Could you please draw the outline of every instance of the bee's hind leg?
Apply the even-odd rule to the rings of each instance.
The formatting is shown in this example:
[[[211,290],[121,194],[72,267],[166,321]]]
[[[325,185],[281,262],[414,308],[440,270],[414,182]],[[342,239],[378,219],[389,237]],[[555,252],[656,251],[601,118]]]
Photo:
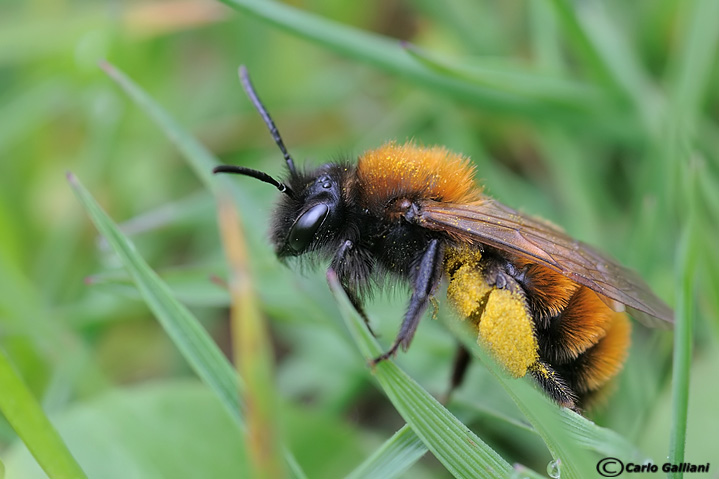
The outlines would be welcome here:
[[[447,390],[440,400],[444,405],[448,404],[454,391],[462,385],[465,379],[471,359],[471,355],[466,347],[458,342],[455,354],[449,385]]]

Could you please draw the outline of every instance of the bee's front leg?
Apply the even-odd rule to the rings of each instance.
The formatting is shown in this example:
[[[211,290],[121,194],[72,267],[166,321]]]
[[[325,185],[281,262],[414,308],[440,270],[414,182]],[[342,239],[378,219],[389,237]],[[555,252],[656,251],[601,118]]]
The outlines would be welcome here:
[[[426,309],[430,298],[438,286],[442,277],[444,254],[442,245],[438,239],[432,239],[424,251],[413,275],[412,282],[413,291],[408,308],[398,334],[393,344],[389,350],[372,361],[372,366],[395,355],[399,347],[406,351],[411,342],[422,315]]]
[[[369,254],[357,248],[350,239],[343,241],[332,262],[331,267],[337,274],[340,284],[351,303],[354,308],[362,318],[371,334],[375,337],[377,336],[370,325],[369,319],[364,309],[358,289],[358,285],[364,283],[371,274],[372,264],[369,258]]]

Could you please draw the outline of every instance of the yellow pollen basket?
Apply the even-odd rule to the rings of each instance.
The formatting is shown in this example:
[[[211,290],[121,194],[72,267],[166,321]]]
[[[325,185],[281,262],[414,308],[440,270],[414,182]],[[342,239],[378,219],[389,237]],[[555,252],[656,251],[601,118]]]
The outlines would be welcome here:
[[[450,249],[446,255],[445,268],[449,277],[447,297],[459,314],[462,319],[469,319],[478,332],[478,344],[485,346],[512,377],[522,377],[535,366],[538,360],[538,344],[534,334],[533,321],[526,308],[524,299],[518,294],[504,289],[497,289],[489,286],[485,280],[480,267],[481,252],[469,248]]]
[[[485,345],[501,365],[514,377],[522,377],[538,360],[538,344],[534,334],[532,320],[527,311],[523,300],[518,294],[507,290],[493,289],[489,295],[485,308],[478,325],[478,343]]]
[[[492,289],[486,283],[480,271],[475,267],[468,265],[463,265],[454,273],[452,281],[448,284],[447,295],[448,299],[453,305],[463,319],[467,318],[471,320],[475,323],[479,321],[482,309],[483,309],[487,298]]]

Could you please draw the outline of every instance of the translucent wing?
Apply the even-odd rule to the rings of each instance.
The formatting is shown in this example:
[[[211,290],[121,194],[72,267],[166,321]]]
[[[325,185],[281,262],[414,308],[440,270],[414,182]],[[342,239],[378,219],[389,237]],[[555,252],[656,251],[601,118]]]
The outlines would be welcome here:
[[[648,286],[637,274],[605,256],[588,245],[573,239],[549,224],[522,214],[486,196],[482,202],[464,205],[429,201],[423,203],[415,220],[423,227],[434,230],[443,231],[462,241],[485,244],[510,253],[518,255],[556,271],[608,298],[640,312],[638,318],[652,326],[670,327],[673,322],[673,310],[651,292]],[[619,306],[608,300],[609,306]]]

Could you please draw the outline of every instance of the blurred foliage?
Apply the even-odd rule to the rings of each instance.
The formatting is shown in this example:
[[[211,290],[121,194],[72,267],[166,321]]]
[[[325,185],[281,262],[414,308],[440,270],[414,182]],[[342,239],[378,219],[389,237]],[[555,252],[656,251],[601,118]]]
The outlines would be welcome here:
[[[719,365],[719,137],[718,9],[715,0],[565,1],[502,2],[485,0],[336,2],[328,0],[293,1],[290,6],[311,17],[287,15],[272,1],[227,0],[236,10],[211,1],[113,2],[10,2],[0,7],[0,345],[90,477],[104,477],[120,463],[125,477],[236,477],[244,466],[241,439],[217,401],[194,374],[153,317],[108,244],[98,237],[64,178],[71,169],[134,242],[138,251],[230,357],[229,296],[219,279],[226,276],[213,199],[164,134],[96,66],[104,58],[121,68],[221,161],[280,174],[282,159],[237,82],[236,67],[245,63],[296,160],[313,164],[358,154],[389,139],[413,138],[424,144],[442,144],[471,156],[487,191],[509,205],[554,221],[578,238],[601,247],[641,273],[658,293],[691,322],[693,342],[686,458],[694,463],[719,461],[713,440],[719,421],[712,399],[718,386],[712,377]],[[264,233],[276,191],[260,182],[236,179],[244,194],[239,200],[261,309],[270,320],[281,406],[277,412],[287,446],[310,478],[346,475],[405,423],[381,393],[345,328],[322,271],[288,269],[276,262]],[[676,404],[671,395],[672,334],[635,325],[633,351],[614,395],[593,419],[621,434],[658,462],[667,456]],[[544,472],[551,456],[507,394],[478,363],[448,408],[505,459]],[[438,322],[426,320],[399,365],[425,389],[438,396],[445,391],[455,340]],[[368,308],[385,346],[394,337],[407,299],[404,288],[379,296]],[[0,419],[0,455],[8,477],[42,477],[7,423]],[[448,477],[443,467],[428,455],[406,473],[406,477]],[[337,21],[333,30],[314,18]]]

